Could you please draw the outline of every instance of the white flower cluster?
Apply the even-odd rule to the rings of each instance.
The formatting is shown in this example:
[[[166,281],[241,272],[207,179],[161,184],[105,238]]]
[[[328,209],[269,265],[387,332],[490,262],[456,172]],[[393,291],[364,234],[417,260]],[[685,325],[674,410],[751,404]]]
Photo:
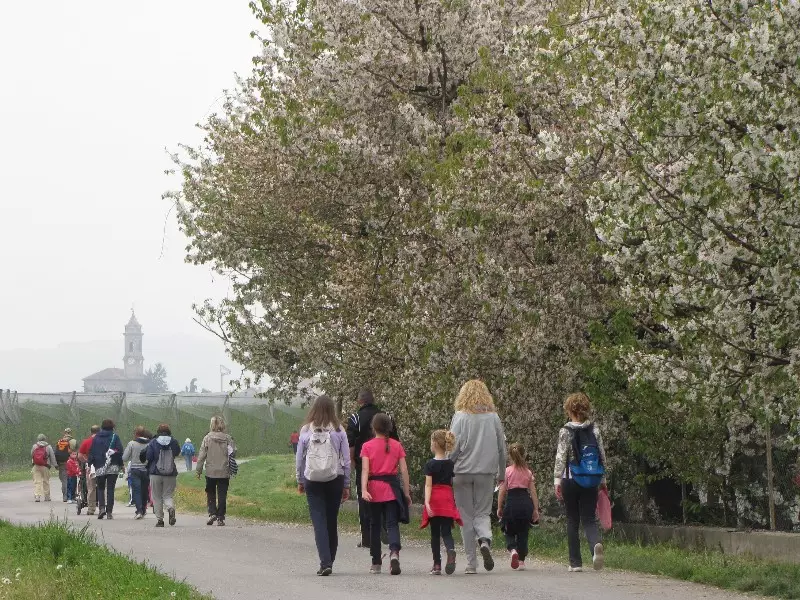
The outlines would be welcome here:
[[[538,1],[363,0],[271,1],[253,9],[270,32],[252,75],[205,126],[207,145],[176,158],[184,179],[181,191],[167,195],[176,202],[191,261],[210,264],[234,280],[232,297],[197,308],[204,320],[228,339],[233,358],[274,382],[271,398],[292,396],[302,380],[319,377],[319,387],[347,401],[362,384],[374,385],[420,451],[430,427],[446,425],[455,393],[464,378],[482,376],[494,391],[512,438],[528,444],[537,465],[549,463],[561,401],[597,367],[585,364],[590,325],[623,307],[636,316],[637,340],[617,347],[616,365],[634,386],[643,381],[670,398],[662,406],[632,407],[624,389],[608,394],[609,423],[633,409],[653,422],[673,416],[672,442],[639,440],[636,447],[680,478],[702,484],[731,477],[739,454],[762,451],[765,423],[797,428],[800,381],[800,266],[800,72],[800,10],[796,2],[699,4],[688,0],[613,0],[575,15]]]

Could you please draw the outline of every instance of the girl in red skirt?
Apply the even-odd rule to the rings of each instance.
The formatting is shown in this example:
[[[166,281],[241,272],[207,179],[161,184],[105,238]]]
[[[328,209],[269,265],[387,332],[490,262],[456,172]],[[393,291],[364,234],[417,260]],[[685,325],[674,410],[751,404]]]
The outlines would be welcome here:
[[[463,525],[455,502],[453,490],[454,463],[446,456],[455,447],[455,436],[451,431],[437,430],[431,435],[431,450],[434,454],[434,458],[428,461],[424,469],[426,477],[425,500],[421,529],[431,525],[431,545],[434,563],[430,575],[442,575],[441,543],[443,540],[447,553],[445,572],[449,575],[454,573],[456,565],[456,555],[452,531],[454,522]]]

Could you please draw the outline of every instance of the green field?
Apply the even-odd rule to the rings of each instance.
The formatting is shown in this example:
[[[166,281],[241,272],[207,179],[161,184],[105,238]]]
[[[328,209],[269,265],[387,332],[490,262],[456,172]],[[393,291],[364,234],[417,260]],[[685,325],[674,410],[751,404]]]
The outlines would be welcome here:
[[[611,568],[654,574],[741,591],[789,599],[800,599],[800,565],[778,563],[737,556],[725,555],[717,551],[690,551],[667,545],[644,546],[614,539],[613,535],[606,538],[606,564]],[[240,475],[232,480],[228,502],[228,515],[249,519],[289,523],[309,523],[306,499],[297,493],[294,475],[294,462],[291,456],[267,456],[257,458],[240,466]],[[555,523],[532,531],[530,548],[533,556],[566,564],[567,548],[564,523]],[[204,482],[188,475],[180,475],[178,496],[179,510],[206,513]],[[419,521],[412,518],[412,523],[402,529],[402,536],[423,539],[429,534],[419,529]],[[340,517],[343,529],[357,531],[357,514],[343,509]],[[505,543],[498,531],[495,536],[495,547],[502,548]],[[591,561],[587,553],[583,564],[591,565]]]
[[[186,600],[213,600],[183,583],[179,583],[143,564],[134,562],[97,544],[92,534],[85,529],[76,530],[61,522],[55,521],[31,527],[15,526],[0,520],[0,600],[28,600],[42,598],[70,600],[83,600],[87,598],[139,598],[151,600],[170,600],[174,598]],[[113,584],[113,595],[109,596],[109,584]]]
[[[65,427],[72,427],[77,439],[87,437],[90,426],[108,418],[115,420],[118,433],[124,442],[132,438],[134,427],[142,425],[154,432],[158,424],[164,422],[170,424],[174,436],[182,443],[185,438],[191,438],[197,446],[208,431],[210,418],[222,412],[219,406],[182,403],[176,409],[164,403],[151,405],[132,404],[124,412],[112,403],[84,403],[74,410],[67,404],[41,404],[27,401],[19,406],[20,420],[19,424],[0,424],[0,471],[17,470],[30,464],[30,450],[39,433],[44,433],[52,444],[59,438]],[[304,412],[297,408],[276,406],[272,409],[265,403],[238,409],[234,404],[226,411],[230,433],[234,436],[241,456],[269,454],[290,453],[289,436],[300,425]]]

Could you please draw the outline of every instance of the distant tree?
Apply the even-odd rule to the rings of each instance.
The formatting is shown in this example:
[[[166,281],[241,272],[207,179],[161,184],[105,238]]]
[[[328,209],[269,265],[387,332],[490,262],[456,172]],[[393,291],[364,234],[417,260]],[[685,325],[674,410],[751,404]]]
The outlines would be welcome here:
[[[144,393],[164,393],[169,391],[169,387],[166,380],[167,376],[167,372],[163,364],[159,362],[145,372]]]
[[[202,388],[201,391],[201,393],[205,394],[209,394],[213,392],[212,391],[206,388]]]
[[[192,393],[196,393],[197,392],[197,388],[196,381],[197,383],[197,378],[193,378],[190,383],[188,390],[188,392]]]

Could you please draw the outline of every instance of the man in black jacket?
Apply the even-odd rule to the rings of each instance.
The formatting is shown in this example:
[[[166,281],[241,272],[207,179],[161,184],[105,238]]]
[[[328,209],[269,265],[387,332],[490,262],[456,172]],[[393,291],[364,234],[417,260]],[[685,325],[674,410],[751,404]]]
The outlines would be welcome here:
[[[359,406],[358,411],[350,416],[347,423],[347,434],[351,455],[351,462],[355,467],[356,486],[359,508],[359,518],[361,530],[361,540],[359,547],[370,548],[370,509],[362,498],[361,479],[361,450],[363,445],[374,437],[372,429],[372,420],[376,414],[383,412],[375,403],[374,396],[371,390],[365,388],[360,391],[357,399]],[[395,427],[393,427],[391,437],[399,440]]]

